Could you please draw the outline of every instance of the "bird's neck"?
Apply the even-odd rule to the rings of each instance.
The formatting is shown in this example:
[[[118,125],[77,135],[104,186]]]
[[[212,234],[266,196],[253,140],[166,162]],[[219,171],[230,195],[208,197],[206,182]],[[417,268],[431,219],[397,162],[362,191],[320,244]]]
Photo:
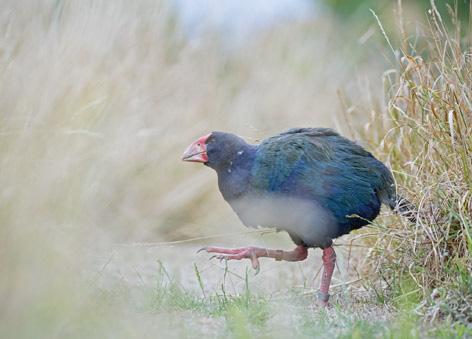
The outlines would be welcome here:
[[[250,180],[252,167],[256,156],[257,146],[248,144],[243,146],[234,155],[230,157],[216,169],[218,177],[218,182],[219,188],[225,200],[230,201],[238,198],[247,191]]]

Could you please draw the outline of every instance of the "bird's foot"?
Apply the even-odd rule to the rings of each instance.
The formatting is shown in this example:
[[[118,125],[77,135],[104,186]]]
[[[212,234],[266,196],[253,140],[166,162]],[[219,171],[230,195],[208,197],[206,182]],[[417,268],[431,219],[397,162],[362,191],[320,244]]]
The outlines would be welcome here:
[[[211,253],[217,253],[210,257],[209,260],[213,259],[226,260],[233,260],[250,259],[252,266],[256,271],[256,275],[260,269],[260,264],[258,258],[264,255],[266,250],[261,248],[253,247],[247,247],[231,249],[226,248],[214,247],[204,247],[197,252],[204,251]]]
[[[307,256],[308,252],[306,247],[302,246],[299,246],[292,251],[275,250],[256,247],[247,247],[232,249],[213,247],[206,247],[202,248],[197,252],[204,251],[211,253],[217,253],[209,258],[211,259],[215,258],[221,260],[233,260],[250,259],[252,266],[256,271],[256,275],[260,269],[259,257],[263,257],[274,258],[275,260],[298,261],[304,260]]]
[[[330,308],[331,306],[329,302],[329,297],[330,295],[326,293],[326,294],[320,291],[318,293],[318,303],[321,307],[326,308]]]

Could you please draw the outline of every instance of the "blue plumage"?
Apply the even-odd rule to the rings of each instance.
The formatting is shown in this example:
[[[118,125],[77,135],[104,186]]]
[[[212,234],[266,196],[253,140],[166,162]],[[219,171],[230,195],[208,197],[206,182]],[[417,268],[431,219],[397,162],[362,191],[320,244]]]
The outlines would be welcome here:
[[[251,227],[264,226],[286,230],[297,244],[325,248],[331,245],[332,239],[366,225],[378,216],[382,202],[394,208],[396,200],[394,182],[390,171],[379,161],[360,146],[341,136],[331,129],[313,128],[293,129],[262,141],[259,145],[251,145],[235,135],[219,132],[213,132],[207,141],[208,166],[214,168],[218,174],[218,184],[223,196],[246,225]]]

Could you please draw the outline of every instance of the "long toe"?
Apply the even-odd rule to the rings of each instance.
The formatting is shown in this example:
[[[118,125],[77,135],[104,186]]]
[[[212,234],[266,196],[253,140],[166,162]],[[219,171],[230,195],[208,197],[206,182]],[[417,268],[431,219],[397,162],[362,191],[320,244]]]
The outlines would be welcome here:
[[[230,255],[237,255],[247,251],[251,248],[249,247],[239,248],[229,249],[231,248],[212,247],[203,247],[196,252],[198,253],[202,251],[205,251],[209,253],[229,254]]]
[[[214,247],[208,247],[200,249],[206,251],[210,253],[217,253],[209,258],[209,260],[214,259],[219,259],[220,261],[225,260],[235,260],[250,259],[252,266],[256,271],[256,275],[258,272],[259,274],[260,266],[256,249],[252,247],[248,247],[235,249],[230,249]]]

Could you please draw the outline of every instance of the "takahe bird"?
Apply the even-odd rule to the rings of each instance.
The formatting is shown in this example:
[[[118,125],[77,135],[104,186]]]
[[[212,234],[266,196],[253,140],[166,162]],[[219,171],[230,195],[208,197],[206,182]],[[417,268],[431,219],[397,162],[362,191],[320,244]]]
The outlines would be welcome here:
[[[231,249],[208,247],[201,249],[216,254],[219,259],[250,259],[254,268],[259,269],[258,257],[268,257],[276,260],[299,261],[306,259],[309,247],[320,247],[323,251],[322,259],[324,268],[318,297],[323,305],[327,305],[329,297],[328,290],[335,265],[336,255],[332,245],[333,239],[366,225],[378,216],[382,202],[394,210],[398,205],[400,211],[408,206],[400,204],[390,169],[359,145],[341,136],[330,128],[296,128],[266,139],[256,145],[246,143],[243,139],[233,134],[221,132],[213,132],[198,139],[187,148],[183,155],[183,161],[201,162],[217,171],[219,188],[224,198],[247,227],[270,227],[286,231],[297,246],[293,251],[274,250],[254,247]]]

